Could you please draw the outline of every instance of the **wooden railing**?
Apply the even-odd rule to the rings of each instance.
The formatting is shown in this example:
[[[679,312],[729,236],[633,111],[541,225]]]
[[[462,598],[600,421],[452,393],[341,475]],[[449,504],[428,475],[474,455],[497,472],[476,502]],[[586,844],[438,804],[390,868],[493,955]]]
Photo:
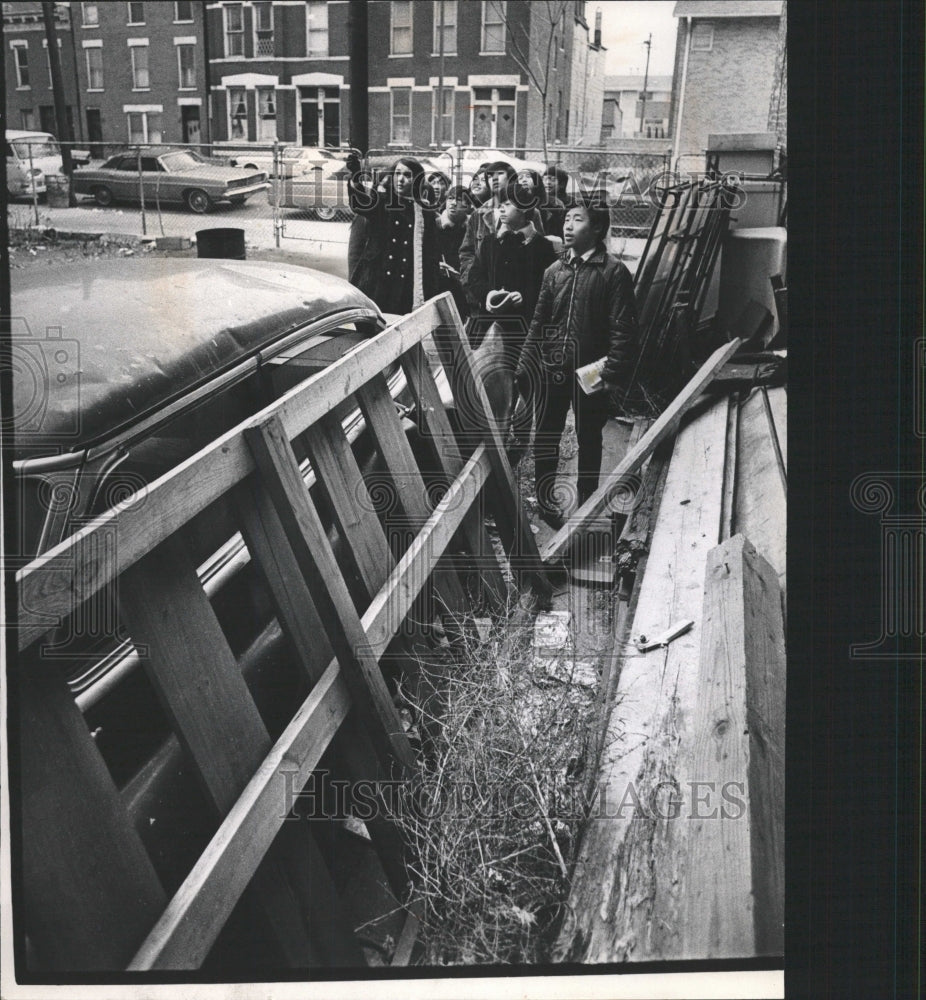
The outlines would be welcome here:
[[[189,969],[201,966],[238,901],[246,893],[289,966],[363,963],[320,851],[306,825],[286,823],[288,793],[303,788],[326,750],[334,745],[350,779],[379,780],[409,774],[417,765],[379,662],[424,587],[452,613],[466,612],[468,598],[457,564],[446,555],[451,538],[462,538],[491,600],[502,602],[507,588],[475,500],[485,491],[512,566],[542,580],[543,569],[453,301],[444,294],[360,346],[150,485],[143,502],[108,512],[19,573],[21,661],[15,684],[18,712],[23,924],[41,969]],[[82,603],[105,592],[118,600],[120,620],[135,644],[193,771],[220,826],[172,899],[167,895],[59,669],[36,652],[51,623],[63,621]],[[242,536],[272,597],[278,619],[311,685],[311,693],[273,744],[179,533],[192,519],[222,497],[231,498]],[[418,533],[396,559],[338,416],[349,405],[358,405],[393,486],[400,512]],[[397,361],[405,371],[432,464],[450,485],[436,506],[428,501],[424,471],[407,440],[383,372]],[[366,824],[392,890],[400,900],[408,887],[401,842],[394,826],[384,814]],[[450,426],[423,344],[430,334],[458,402],[468,408],[465,436]],[[343,546],[339,559],[302,476],[293,443],[298,439],[305,448]],[[348,590],[347,571],[362,583],[363,601]]]

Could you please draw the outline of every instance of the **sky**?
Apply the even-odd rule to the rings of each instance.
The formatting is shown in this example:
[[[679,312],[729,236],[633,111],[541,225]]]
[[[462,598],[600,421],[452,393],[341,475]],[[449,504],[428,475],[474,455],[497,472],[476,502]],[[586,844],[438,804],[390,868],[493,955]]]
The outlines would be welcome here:
[[[602,11],[602,42],[606,49],[605,75],[639,74],[643,75],[646,63],[646,49],[643,43],[652,32],[652,39],[649,70],[651,75],[671,75],[673,71],[677,21],[672,15],[675,0],[590,0],[586,7],[586,15],[590,25],[594,24],[595,12],[599,6]]]

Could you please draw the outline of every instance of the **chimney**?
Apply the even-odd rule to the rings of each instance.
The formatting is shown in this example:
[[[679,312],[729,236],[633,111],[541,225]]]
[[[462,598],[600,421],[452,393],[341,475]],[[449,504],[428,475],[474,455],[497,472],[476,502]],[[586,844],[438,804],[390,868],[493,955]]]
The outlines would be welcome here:
[[[601,47],[601,34],[602,12],[600,7],[596,9],[595,19],[594,40],[594,45],[597,49]]]

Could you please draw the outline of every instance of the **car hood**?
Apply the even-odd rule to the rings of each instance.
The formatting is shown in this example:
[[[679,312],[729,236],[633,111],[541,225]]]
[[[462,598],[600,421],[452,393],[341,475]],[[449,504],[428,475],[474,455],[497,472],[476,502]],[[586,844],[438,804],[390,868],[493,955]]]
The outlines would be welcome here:
[[[18,459],[93,447],[247,358],[258,356],[294,330],[328,316],[383,322],[376,304],[348,282],[312,269],[259,262],[188,259],[156,259],[81,263],[17,274],[12,292],[14,323],[12,342],[14,381],[14,457]]]

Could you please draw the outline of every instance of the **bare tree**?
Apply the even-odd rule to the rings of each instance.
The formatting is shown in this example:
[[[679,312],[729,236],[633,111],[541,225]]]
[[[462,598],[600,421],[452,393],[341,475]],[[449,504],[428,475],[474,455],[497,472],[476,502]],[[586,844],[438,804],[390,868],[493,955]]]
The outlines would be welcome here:
[[[548,98],[556,61],[554,50],[558,39],[561,44],[565,39],[565,18],[570,5],[569,0],[535,0],[525,5],[528,9],[528,19],[526,23],[514,17],[509,13],[507,4],[498,0],[490,0],[490,8],[504,22],[509,43],[509,53],[526,76],[529,83],[539,95],[541,103],[541,130],[544,160],[548,160],[548,132],[550,123],[548,113]],[[566,72],[566,65],[562,64],[562,71]]]

